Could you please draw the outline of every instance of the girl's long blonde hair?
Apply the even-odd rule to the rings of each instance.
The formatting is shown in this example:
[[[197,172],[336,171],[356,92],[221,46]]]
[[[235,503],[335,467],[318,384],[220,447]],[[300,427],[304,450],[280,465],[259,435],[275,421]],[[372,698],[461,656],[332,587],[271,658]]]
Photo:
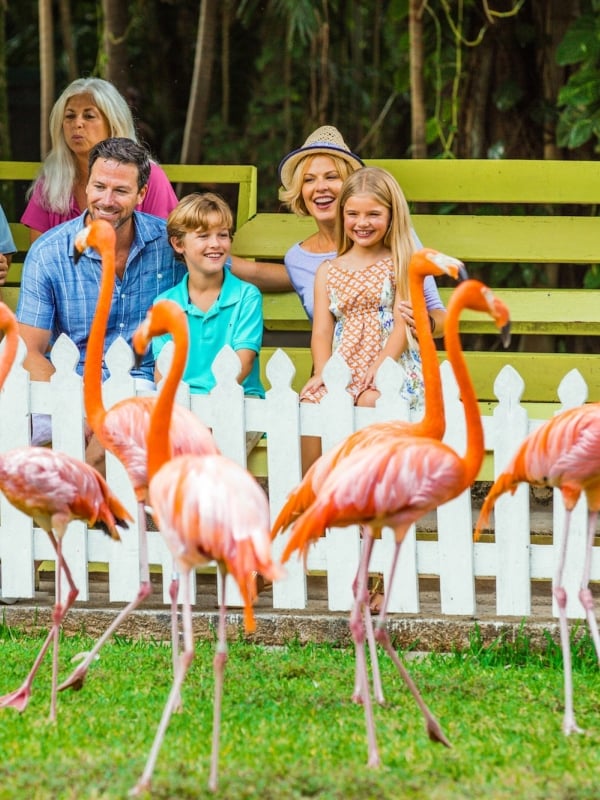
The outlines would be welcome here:
[[[336,221],[337,249],[339,257],[353,246],[353,241],[345,234],[343,222],[344,208],[349,198],[358,195],[371,195],[381,204],[390,210],[390,221],[382,244],[392,252],[396,284],[400,297],[404,300],[410,299],[409,291],[408,270],[410,259],[415,250],[410,213],[406,199],[398,183],[388,171],[378,167],[363,167],[351,174],[344,182],[339,195]]]
[[[132,113],[126,100],[112,83],[100,78],[91,77],[77,79],[67,86],[56,101],[49,116],[49,127],[52,146],[44,161],[38,176],[26,195],[30,197],[36,184],[41,181],[42,202],[46,209],[63,214],[69,211],[76,174],[75,159],[65,140],[62,127],[67,103],[74,96],[89,94],[107,121],[110,137],[123,137],[138,141]]]

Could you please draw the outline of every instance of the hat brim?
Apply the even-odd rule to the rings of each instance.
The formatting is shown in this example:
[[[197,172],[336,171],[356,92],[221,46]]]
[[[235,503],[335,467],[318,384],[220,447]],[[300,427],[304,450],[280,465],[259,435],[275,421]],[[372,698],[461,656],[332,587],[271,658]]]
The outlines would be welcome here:
[[[301,147],[291,152],[283,158],[279,165],[278,170],[279,178],[282,185],[285,189],[288,189],[294,172],[298,163],[307,156],[312,156],[320,154],[329,155],[333,155],[344,160],[356,168],[364,166],[364,163],[360,157],[352,152],[333,145],[318,143],[318,144]]]

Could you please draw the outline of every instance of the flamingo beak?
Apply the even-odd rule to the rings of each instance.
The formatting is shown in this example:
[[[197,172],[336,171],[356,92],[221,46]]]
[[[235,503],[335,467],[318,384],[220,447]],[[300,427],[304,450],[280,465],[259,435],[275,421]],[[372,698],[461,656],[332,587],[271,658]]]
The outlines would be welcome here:
[[[75,238],[73,255],[75,264],[77,264],[83,253],[88,246],[88,239],[89,229],[90,228],[86,227],[79,232]]]
[[[502,344],[505,349],[510,345],[511,339],[511,330],[510,332],[511,325],[510,321],[504,325],[500,331],[500,336]]]

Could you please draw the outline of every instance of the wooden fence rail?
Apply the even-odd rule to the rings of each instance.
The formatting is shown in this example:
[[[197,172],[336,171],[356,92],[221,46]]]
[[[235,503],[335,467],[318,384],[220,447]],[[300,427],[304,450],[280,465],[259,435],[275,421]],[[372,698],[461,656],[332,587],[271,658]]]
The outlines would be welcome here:
[[[501,497],[495,516],[495,531],[476,544],[472,542],[473,518],[470,491],[437,510],[433,533],[410,535],[403,546],[399,569],[391,594],[391,611],[418,613],[420,605],[419,577],[430,576],[439,580],[439,613],[446,615],[473,615],[477,613],[475,578],[495,578],[498,615],[530,616],[533,581],[552,579],[565,517],[559,494],[554,494],[551,538],[531,534],[528,488],[522,485],[513,497]],[[377,420],[407,417],[398,393],[403,379],[401,369],[391,361],[384,363],[377,380],[382,393],[377,409],[357,409],[345,389],[349,375],[346,365],[334,355],[325,374],[330,393],[320,406],[302,406],[292,386],[294,366],[282,349],[275,352],[265,368],[270,387],[265,399],[245,398],[235,379],[239,365],[236,354],[224,347],[212,366],[218,383],[211,395],[191,397],[182,383],[178,401],[188,405],[212,429],[222,453],[246,465],[246,431],[265,431],[269,497],[273,517],[300,477],[300,434],[322,435],[325,449],[355,429]],[[0,395],[0,452],[29,443],[30,413],[51,413],[53,422],[53,447],[83,458],[83,411],[81,378],[74,372],[78,351],[65,335],[53,347],[52,360],[57,370],[50,383],[31,382],[22,365],[25,350],[22,342],[17,359]],[[89,600],[89,565],[100,562],[108,568],[110,601],[125,602],[135,595],[138,585],[138,527],[125,530],[121,544],[79,523],[72,523],[65,539],[65,553],[80,591],[79,601]],[[34,560],[54,560],[54,553],[45,533],[0,497],[0,550],[2,595],[34,598]],[[485,443],[498,473],[524,436],[537,425],[520,401],[525,383],[513,367],[505,365],[493,384],[498,401],[492,416],[483,416]],[[347,611],[351,605],[351,585],[359,558],[360,536],[356,528],[330,530],[309,553],[307,569],[327,576],[329,609]],[[582,617],[577,598],[585,546],[586,508],[582,499],[573,514],[566,580],[569,616]],[[108,405],[135,392],[130,372],[134,356],[125,340],[116,341],[106,356],[111,375],[103,388]],[[287,577],[273,586],[273,606],[279,609],[301,609],[307,607],[307,583],[303,565],[294,558],[287,566]],[[465,446],[464,418],[452,370],[446,361],[442,369],[447,418],[446,441],[462,453]],[[107,460],[108,482],[135,517],[136,501],[123,468],[110,454]],[[575,369],[565,377],[556,391],[563,408],[585,403],[588,387]],[[164,601],[167,605],[171,559],[159,533],[149,532],[150,562],[163,570]],[[373,550],[372,570],[387,574],[394,542],[388,529]],[[591,580],[600,580],[600,546],[594,547]],[[170,351],[161,354],[161,372],[166,372]],[[275,552],[281,553],[284,537],[275,541]]]

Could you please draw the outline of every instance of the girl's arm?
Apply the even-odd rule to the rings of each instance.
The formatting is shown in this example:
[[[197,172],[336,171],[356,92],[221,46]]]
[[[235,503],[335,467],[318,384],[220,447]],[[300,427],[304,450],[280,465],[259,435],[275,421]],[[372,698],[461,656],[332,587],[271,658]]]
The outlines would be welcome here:
[[[311,338],[311,351],[313,362],[313,375],[302,390],[301,395],[306,391],[313,391],[323,385],[322,370],[332,354],[333,336],[335,321],[329,307],[329,298],[326,284],[329,262],[324,262],[316,271],[314,286],[314,313]]]

